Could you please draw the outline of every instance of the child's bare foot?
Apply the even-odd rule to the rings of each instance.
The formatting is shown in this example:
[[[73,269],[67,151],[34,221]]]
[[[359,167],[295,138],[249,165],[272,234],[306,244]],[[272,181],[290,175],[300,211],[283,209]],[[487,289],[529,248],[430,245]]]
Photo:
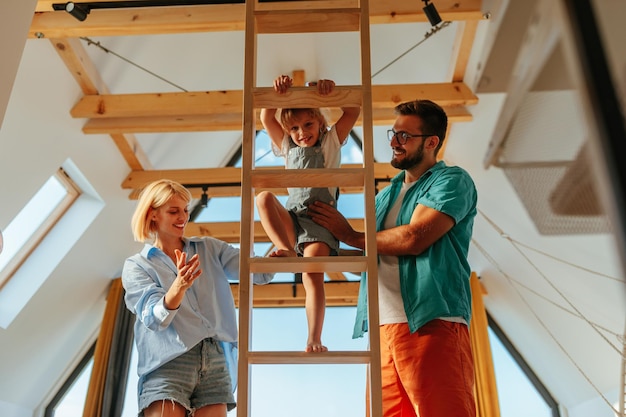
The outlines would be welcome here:
[[[297,257],[297,253],[293,250],[281,249],[277,249],[275,250],[268,255],[271,257]]]
[[[321,342],[316,342],[314,343],[308,343],[305,352],[310,353],[326,352],[328,349],[327,347],[321,344]]]

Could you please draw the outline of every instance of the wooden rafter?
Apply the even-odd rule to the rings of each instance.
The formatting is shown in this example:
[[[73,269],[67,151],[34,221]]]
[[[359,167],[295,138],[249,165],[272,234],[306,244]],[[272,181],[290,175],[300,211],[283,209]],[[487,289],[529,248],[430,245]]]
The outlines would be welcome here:
[[[189,223],[185,230],[186,237],[197,236],[209,236],[231,243],[239,243],[240,233],[240,222],[215,222],[211,223]],[[254,242],[271,242],[260,222],[255,222],[254,227]],[[354,229],[358,231],[364,231],[364,223],[363,219],[347,219]]]
[[[76,118],[84,118],[89,119],[82,129],[84,133],[90,134],[178,132],[240,130],[242,121],[242,91],[238,90],[225,91],[184,92],[140,94],[120,94],[114,95],[100,94],[84,95],[71,110],[71,115]],[[463,82],[450,83],[373,86],[373,120],[375,125],[388,125],[393,123],[393,107],[400,102],[421,97],[427,97],[445,107],[451,123],[471,121],[472,117],[466,106],[476,104],[478,99]],[[291,102],[306,106],[306,87],[291,92]],[[268,93],[269,88],[259,88],[258,99],[263,100]],[[336,94],[350,94],[350,87],[338,87]],[[338,118],[339,110],[333,106],[330,119]],[[326,107],[332,107],[332,102],[326,101]],[[257,128],[261,128],[260,121],[257,120]]]
[[[71,111],[72,117],[87,119],[82,129],[85,134],[109,134],[132,171],[122,184],[122,188],[131,190],[130,197],[136,198],[143,184],[156,179],[167,177],[187,185],[195,198],[200,196],[200,185],[209,185],[208,193],[210,197],[240,195],[241,171],[237,168],[188,169],[155,171],[133,134],[150,133],[242,130],[243,91],[226,91],[144,94],[111,94],[85,50],[79,37],[95,37],[230,31],[244,31],[245,4],[227,4],[146,8],[98,9],[91,12],[87,20],[80,22],[64,12],[51,9],[56,0],[39,0],[29,33],[29,38],[48,39],[57,51],[84,94]],[[450,123],[472,121],[472,116],[466,107],[476,104],[478,99],[463,81],[479,21],[483,19],[482,0],[437,0],[437,8],[443,20],[458,22],[456,39],[451,56],[448,83],[404,85],[379,85],[372,88],[372,120],[374,125],[391,125],[396,118],[391,109],[400,102],[421,97],[432,99],[445,107]],[[421,2],[398,0],[370,0],[370,24],[426,22]],[[300,307],[304,305],[304,291],[300,283],[274,283],[254,288],[254,307]],[[355,306],[359,282],[347,281],[343,272],[329,271],[328,275],[332,282],[326,286],[326,305],[331,306]],[[199,236],[208,235],[232,243],[239,243],[239,222],[189,223],[185,234]],[[355,19],[334,19],[321,9],[333,0],[316,1],[316,10],[302,9],[296,20],[300,26],[320,19],[338,31],[354,29]],[[268,13],[258,19],[257,24],[273,32],[289,30],[280,26],[286,19],[275,20],[279,5],[263,4]],[[382,187],[398,172],[387,163],[374,166],[376,179]],[[255,242],[268,242],[267,236],[259,223],[254,223],[254,238]],[[339,117],[340,110],[325,102],[323,107],[329,107],[331,121]],[[364,230],[363,219],[349,219],[355,230]],[[294,103],[303,103],[303,97],[296,89],[292,99]],[[343,186],[341,192],[362,192],[361,188]],[[258,89],[257,99],[262,100],[270,89]],[[239,293],[237,283],[231,286],[237,303]],[[284,189],[273,189],[278,193],[285,193]],[[257,119],[257,129],[262,127]]]
[[[50,39],[53,46],[80,87],[85,95],[109,94],[109,90],[104,82],[95,66],[89,57],[79,39],[73,38],[64,38],[62,39]],[[131,169],[150,169],[152,166],[136,139],[130,132],[101,132],[110,134],[113,141]]]
[[[106,9],[93,9],[87,20],[80,22],[65,12],[53,10],[54,0],[39,0],[28,37],[50,40],[86,96],[72,110],[72,117],[88,119],[82,129],[85,134],[109,134],[132,171],[151,170],[151,164],[135,137],[135,133],[156,133],[241,130],[242,91],[195,92],[158,94],[127,94],[111,95],[84,49],[78,37],[141,35],[244,30],[245,4],[224,4],[185,6]],[[373,125],[391,125],[395,116],[391,110],[398,102],[425,96],[444,106],[451,123],[471,121],[472,117],[466,106],[477,103],[477,98],[462,81],[474,39],[478,21],[485,19],[481,10],[482,0],[438,0],[437,7],[443,21],[456,21],[460,23],[451,61],[451,83],[414,85],[374,86],[372,93]],[[421,3],[398,0],[370,0],[370,24],[426,22]],[[320,19],[334,25],[334,30],[352,30],[355,22],[349,19],[337,20],[327,15],[328,9],[336,8],[335,1],[300,2],[298,25]],[[261,13],[256,23],[274,32],[282,32],[274,19],[284,6],[278,2],[262,4],[265,14]],[[337,117],[339,109],[331,108],[331,119]],[[259,98],[265,93],[260,88]]]
[[[241,90],[225,91],[178,92],[168,93],[117,94],[96,94],[83,96],[71,110],[71,115],[76,118],[105,118],[179,116],[189,115],[193,116],[204,115],[240,113],[243,102],[243,95]],[[379,109],[391,109],[396,105],[407,100],[427,97],[443,106],[452,107],[478,104],[478,97],[462,82],[447,83],[386,85],[372,86],[372,107]],[[338,86],[333,93],[321,99],[317,94],[311,95],[310,90],[305,87],[293,87],[291,91],[282,97],[286,107],[298,106],[303,107],[319,104],[323,107],[332,107],[354,94],[350,86]],[[255,104],[262,108],[265,101],[276,99],[272,87],[255,89]],[[360,105],[356,98],[354,102],[349,104]],[[319,102],[311,103],[316,97]]]
[[[53,11],[52,4],[60,2],[51,0],[39,0],[28,37],[35,38],[44,37],[49,38],[142,35],[204,32],[219,31],[244,31],[245,4],[228,4],[140,8],[100,9],[92,10],[88,18],[82,23],[63,11]],[[402,0],[371,0],[370,9],[370,24],[424,22],[428,21],[422,10],[423,4],[417,1],[409,2]],[[481,9],[482,0],[437,0],[437,10],[444,21],[468,21],[484,19]],[[310,20],[317,16],[304,9],[298,19],[299,24],[312,26]],[[347,27],[354,22],[346,22]]]
[[[140,170],[132,171],[122,183],[122,188],[132,190],[131,198],[135,197],[137,192],[148,183],[163,178],[168,178],[181,183],[190,188],[196,188],[204,186],[213,187],[229,187],[229,191],[233,191],[232,187],[236,188],[240,186],[241,176],[241,169],[236,167],[225,167],[221,168],[191,169],[167,170],[149,170],[151,171]],[[375,181],[387,181],[396,175],[399,171],[387,163],[375,163],[374,168]],[[357,169],[360,164],[345,164],[336,171]],[[259,172],[274,170],[273,168],[264,168],[258,168]],[[282,188],[287,185],[282,185],[278,187],[265,187],[268,188]],[[291,176],[296,176],[295,173],[287,173]],[[283,172],[288,171],[281,168]]]
[[[208,191],[211,196],[240,195],[240,171],[236,168],[221,168],[202,170],[151,170],[151,164],[133,134],[149,133],[241,130],[243,100],[242,91],[229,91],[111,95],[78,38],[82,36],[113,36],[243,30],[245,4],[163,7],[155,8],[94,10],[85,22],[79,22],[66,13],[52,11],[53,0],[40,0],[38,4],[29,35],[33,38],[48,38],[59,54],[85,95],[71,110],[72,117],[88,119],[83,128],[85,134],[109,134],[132,171],[121,187],[131,189],[130,198],[136,198],[142,185],[157,178],[172,178],[189,186],[196,198],[201,190],[193,185],[207,184],[206,178],[211,178]],[[483,19],[480,0],[458,1],[440,0],[437,5],[443,21],[460,21],[449,72],[452,83],[373,86],[372,95],[373,121],[374,125],[391,125],[395,117],[391,109],[400,102],[419,97],[428,97],[445,107],[451,123],[470,121],[472,117],[466,107],[477,103],[477,98],[462,81],[479,19]],[[395,0],[370,0],[371,24],[427,21],[419,4]],[[239,223],[190,223],[187,232],[196,235],[209,235],[235,243],[239,235]],[[376,177],[382,186],[397,172],[387,164],[376,164]],[[343,22],[327,17],[336,30],[352,30],[355,23],[346,18]],[[325,13],[304,9],[300,21],[319,18]],[[267,26],[276,25],[271,12],[261,17],[258,24]],[[260,225],[255,224],[255,241],[266,241],[267,237]],[[306,103],[306,96],[296,90],[291,99],[295,103]],[[260,102],[272,92],[261,87],[256,94]],[[331,119],[338,117],[339,110],[326,102],[324,107],[330,107]],[[341,192],[358,192],[362,190],[343,186]],[[331,279],[345,280],[345,276],[337,271]],[[362,220],[353,220],[356,229],[362,228]],[[267,11],[276,13],[276,7],[269,3]],[[318,9],[324,8],[324,0],[315,3]],[[343,88],[345,94],[350,94],[349,88]]]

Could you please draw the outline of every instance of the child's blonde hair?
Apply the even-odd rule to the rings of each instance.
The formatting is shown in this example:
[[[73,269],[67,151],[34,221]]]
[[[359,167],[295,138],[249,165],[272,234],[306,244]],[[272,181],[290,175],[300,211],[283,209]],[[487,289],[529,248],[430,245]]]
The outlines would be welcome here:
[[[139,200],[131,220],[131,227],[135,241],[142,242],[155,239],[155,228],[152,221],[147,219],[150,209],[158,209],[167,203],[172,197],[177,196],[181,198],[188,204],[192,198],[190,191],[180,184],[174,181],[166,179],[161,179],[148,184],[141,192],[139,196]]]
[[[321,109],[317,108],[292,108],[290,109],[281,109],[280,114],[280,123],[283,128],[285,132],[289,133],[289,128],[293,120],[300,114],[306,114],[309,116],[318,120],[320,124],[320,131],[328,131],[328,122],[326,117],[324,113]]]

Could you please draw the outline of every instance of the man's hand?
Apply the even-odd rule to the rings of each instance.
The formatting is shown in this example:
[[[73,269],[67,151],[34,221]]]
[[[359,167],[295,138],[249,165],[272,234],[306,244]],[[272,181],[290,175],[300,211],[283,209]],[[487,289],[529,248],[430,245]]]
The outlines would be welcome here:
[[[360,232],[355,231],[344,216],[334,207],[320,201],[316,201],[309,205],[307,213],[314,221],[327,229],[339,240],[349,245],[357,248],[364,249],[364,234]]]

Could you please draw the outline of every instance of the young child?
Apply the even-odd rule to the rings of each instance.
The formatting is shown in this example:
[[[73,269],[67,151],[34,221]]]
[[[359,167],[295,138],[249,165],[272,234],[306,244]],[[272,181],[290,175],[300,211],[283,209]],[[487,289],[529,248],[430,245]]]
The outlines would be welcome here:
[[[343,114],[333,126],[329,127],[327,121],[319,109],[315,108],[297,109],[282,109],[279,122],[276,117],[277,109],[262,109],[260,113],[261,121],[272,142],[272,147],[276,154],[285,157],[286,169],[325,168],[339,168],[341,159],[340,150],[345,142],[360,113],[360,107],[342,108]],[[260,192],[255,200],[263,227],[277,249],[269,255],[274,257],[301,256],[307,257],[336,255],[339,248],[339,242],[328,230],[313,222],[307,214],[307,207],[310,202],[320,200],[335,206],[337,195],[337,187],[330,188],[289,188],[286,207],[283,207],[275,195],[267,191]],[[323,352],[329,350],[322,343],[321,338],[325,309],[324,273],[303,273],[302,280],[306,295],[305,306],[308,325],[308,337],[305,352]],[[288,76],[282,75],[275,79],[273,85],[276,92],[280,94],[286,93],[294,81]],[[335,84],[332,80],[321,79],[316,84],[319,95],[327,95],[333,91]]]

